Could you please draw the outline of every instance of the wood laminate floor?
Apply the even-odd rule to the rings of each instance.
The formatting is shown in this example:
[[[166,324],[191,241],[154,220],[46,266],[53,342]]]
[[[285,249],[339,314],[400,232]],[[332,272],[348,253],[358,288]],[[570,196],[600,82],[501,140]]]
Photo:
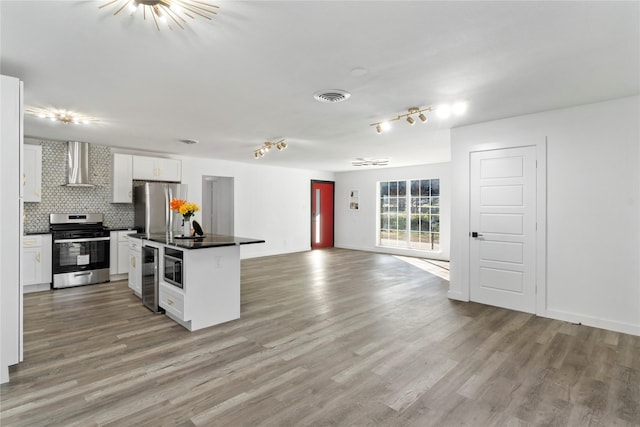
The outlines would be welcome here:
[[[339,426],[640,426],[640,337],[581,326],[478,304],[447,300],[448,282],[389,255],[331,249],[242,261],[242,308],[239,320],[191,333],[166,317],[150,313],[122,282],[29,294],[25,296],[24,362],[11,368],[11,382],[1,386],[1,426],[13,426]]]

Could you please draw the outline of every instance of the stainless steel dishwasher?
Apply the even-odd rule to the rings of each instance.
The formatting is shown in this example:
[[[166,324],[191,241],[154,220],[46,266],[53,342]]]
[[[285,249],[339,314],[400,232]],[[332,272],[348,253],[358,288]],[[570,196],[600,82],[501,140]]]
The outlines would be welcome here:
[[[159,272],[158,249],[150,246],[143,246],[142,251],[142,289],[141,293],[143,305],[155,313],[164,313],[164,309],[159,306]]]

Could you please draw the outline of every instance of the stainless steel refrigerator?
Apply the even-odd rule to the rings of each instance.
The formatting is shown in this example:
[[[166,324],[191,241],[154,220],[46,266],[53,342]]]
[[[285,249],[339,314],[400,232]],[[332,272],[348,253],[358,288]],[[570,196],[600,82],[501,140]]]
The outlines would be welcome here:
[[[170,201],[174,198],[187,200],[187,184],[161,183],[145,183],[144,185],[135,187],[134,196],[135,211],[134,218],[134,225],[139,231],[148,235],[153,234],[165,234],[170,233],[177,234],[181,234],[182,220],[181,215],[170,210]]]

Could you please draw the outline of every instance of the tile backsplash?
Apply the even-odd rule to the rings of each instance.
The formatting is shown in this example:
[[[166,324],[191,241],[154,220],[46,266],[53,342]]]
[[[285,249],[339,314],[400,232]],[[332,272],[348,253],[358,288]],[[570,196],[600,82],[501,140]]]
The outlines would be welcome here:
[[[91,181],[94,187],[66,187],[67,165],[67,142],[42,141],[42,168],[41,203],[24,202],[25,219],[24,226],[24,232],[43,232],[49,230],[49,213],[103,213],[105,226],[113,228],[124,228],[133,227],[134,221],[134,204],[111,204],[111,170],[112,164],[110,147],[90,144],[90,155]]]

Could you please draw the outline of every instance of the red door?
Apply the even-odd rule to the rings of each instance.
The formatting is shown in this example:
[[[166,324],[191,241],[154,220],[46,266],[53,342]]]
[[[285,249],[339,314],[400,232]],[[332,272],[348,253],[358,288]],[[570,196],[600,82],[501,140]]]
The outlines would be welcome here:
[[[311,186],[311,212],[312,216],[311,227],[311,249],[333,247],[334,243],[334,182],[320,181],[312,181]]]

